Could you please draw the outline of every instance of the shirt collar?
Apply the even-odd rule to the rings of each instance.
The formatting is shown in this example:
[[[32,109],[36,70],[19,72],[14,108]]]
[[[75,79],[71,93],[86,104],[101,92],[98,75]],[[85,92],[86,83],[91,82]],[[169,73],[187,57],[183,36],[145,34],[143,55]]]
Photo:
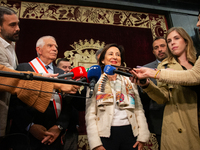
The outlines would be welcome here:
[[[51,67],[49,68],[53,70],[53,63],[51,63],[47,66]]]
[[[40,61],[41,61],[44,66],[49,66],[52,71],[53,69],[53,63],[51,63],[48,65],[47,65],[38,57]]]
[[[14,47],[14,42],[11,42],[11,44],[9,43],[1,37],[0,36],[0,40],[2,44],[4,47],[4,48],[8,48],[10,45]]]
[[[155,60],[159,63],[158,64],[162,62],[163,61],[159,61],[158,59]]]

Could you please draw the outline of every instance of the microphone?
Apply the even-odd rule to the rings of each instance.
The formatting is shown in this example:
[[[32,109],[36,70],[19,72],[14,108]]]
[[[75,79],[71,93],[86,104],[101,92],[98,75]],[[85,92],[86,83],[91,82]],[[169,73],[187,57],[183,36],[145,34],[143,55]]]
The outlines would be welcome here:
[[[109,75],[114,75],[115,73],[128,77],[132,77],[134,76],[130,73],[125,72],[118,70],[116,70],[116,68],[110,65],[106,65],[104,68],[104,72]]]
[[[104,68],[104,72],[109,75],[114,75],[115,73],[118,74],[128,77],[132,77],[134,76],[130,73],[125,72],[118,70],[116,70],[116,68],[110,65],[106,65]],[[141,84],[145,84],[146,83],[146,79],[141,79],[140,82]]]
[[[101,67],[98,65],[94,65],[90,67],[88,71],[87,77],[90,82],[89,84],[90,90],[89,97],[91,98],[93,94],[95,85],[99,79],[101,75]]]
[[[87,77],[84,77],[79,80],[77,81],[84,82],[88,82],[88,81]]]
[[[77,67],[76,67],[72,69],[69,73],[58,75],[57,78],[60,79],[67,77],[72,77],[72,79],[77,79],[81,77],[85,77],[87,73],[86,72],[85,68],[81,66]]]

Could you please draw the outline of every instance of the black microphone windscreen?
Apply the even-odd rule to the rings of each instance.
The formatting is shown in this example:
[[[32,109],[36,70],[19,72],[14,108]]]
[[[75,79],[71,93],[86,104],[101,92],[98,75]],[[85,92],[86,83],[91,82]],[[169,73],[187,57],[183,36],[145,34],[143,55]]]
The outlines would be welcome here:
[[[69,72],[69,73],[58,75],[57,78],[60,79],[67,77],[73,77],[74,75],[74,73],[73,72]]]
[[[127,77],[131,77],[134,76],[130,73],[125,72],[118,70],[114,70],[113,72]]]

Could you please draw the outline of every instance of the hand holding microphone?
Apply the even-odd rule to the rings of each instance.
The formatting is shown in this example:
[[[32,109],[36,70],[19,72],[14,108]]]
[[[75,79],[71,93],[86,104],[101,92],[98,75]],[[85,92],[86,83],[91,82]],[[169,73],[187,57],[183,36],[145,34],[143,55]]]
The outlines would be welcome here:
[[[106,65],[104,68],[104,72],[109,75],[114,75],[115,73],[118,74],[128,77],[133,77],[133,74],[125,72],[118,70],[114,67],[110,65]],[[142,84],[145,84],[146,83],[146,79],[144,79],[140,80],[141,85]]]
[[[67,77],[72,77],[72,79],[77,79],[82,77],[86,77],[87,74],[85,68],[81,66],[77,67],[76,67],[72,69],[69,73],[58,75],[57,78],[60,79]]]
[[[129,73],[118,70],[114,67],[110,65],[106,65],[104,68],[104,72],[109,75],[114,75],[115,73],[118,74],[128,77],[132,77],[133,75]]]

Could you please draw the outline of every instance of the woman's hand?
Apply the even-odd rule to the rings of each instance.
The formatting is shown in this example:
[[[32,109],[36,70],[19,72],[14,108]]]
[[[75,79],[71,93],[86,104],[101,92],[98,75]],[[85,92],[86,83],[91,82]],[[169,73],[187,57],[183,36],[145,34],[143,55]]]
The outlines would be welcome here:
[[[129,72],[138,78],[141,79],[150,78],[154,78],[157,72],[158,71],[150,68],[142,67],[140,68],[132,68],[134,69]],[[157,74],[156,78],[158,76]]]
[[[146,143],[138,141],[133,145],[133,148],[136,148],[138,145],[138,150],[143,150],[144,144]]]
[[[107,150],[102,146],[103,145],[99,146],[93,149],[94,150]]]
[[[52,78],[53,76],[53,78],[58,76],[59,74],[58,73],[56,74],[47,73],[43,73],[42,76]]]
[[[136,84],[142,87],[144,87],[149,85],[149,80],[148,79],[144,80],[146,79],[139,79],[135,76],[131,77],[128,78],[130,79],[132,83]],[[142,82],[142,80],[143,80],[143,81]]]

